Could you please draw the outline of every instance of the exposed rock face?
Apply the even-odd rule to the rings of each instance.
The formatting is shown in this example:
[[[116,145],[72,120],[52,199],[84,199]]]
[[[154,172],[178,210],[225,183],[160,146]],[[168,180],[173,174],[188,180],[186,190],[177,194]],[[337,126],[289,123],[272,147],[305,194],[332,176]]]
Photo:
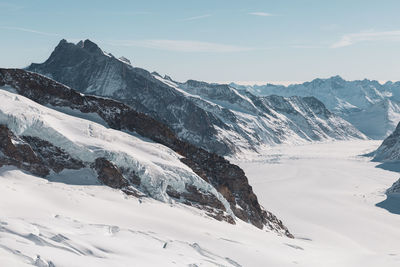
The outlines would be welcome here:
[[[186,186],[186,192],[180,193],[174,190],[172,187],[168,186],[167,189],[167,194],[171,197],[177,200],[182,202],[187,205],[194,206],[201,209],[206,210],[208,216],[212,217],[220,221],[226,221],[232,224],[236,224],[234,220],[231,216],[224,213],[226,210],[223,204],[213,195],[203,191],[193,186]]]
[[[51,170],[58,173],[65,169],[80,169],[86,166],[82,161],[73,158],[63,150],[46,141],[40,139],[36,137],[26,136],[17,136],[12,132],[9,129],[6,125],[0,125],[0,166],[7,165],[12,165],[42,177],[49,175]]]
[[[46,141],[40,139],[36,137],[28,136],[22,136],[23,140],[28,143],[31,148],[36,154],[40,155],[41,160],[42,158],[43,165],[47,166],[55,172],[58,173],[65,169],[80,169],[85,167],[85,164],[81,161],[71,157],[70,155],[63,150],[57,147]]]
[[[399,194],[400,192],[400,179],[398,180],[394,183],[393,184],[390,188],[386,190],[386,194],[388,195],[393,194]]]
[[[46,141],[40,139],[36,137],[24,136],[19,137],[10,131],[8,127],[4,125],[0,125],[0,165],[12,165],[42,177],[49,175],[51,170],[58,173],[65,169],[80,169],[86,166],[82,161],[73,158],[63,150]]]
[[[396,128],[394,132],[385,139],[379,148],[375,151],[374,160],[379,161],[400,161],[400,123],[399,123]]]
[[[84,93],[109,97],[122,102],[166,124],[179,138],[211,152],[221,155],[232,155],[248,151],[255,151],[265,144],[273,144],[289,142],[294,139],[296,143],[317,140],[364,138],[366,137],[348,123],[332,114],[325,116],[316,115],[307,119],[304,112],[300,111],[295,115],[284,109],[279,112],[274,111],[273,101],[264,101],[253,94],[240,92],[228,85],[211,84],[192,80],[182,83],[177,83],[168,76],[161,77],[158,73],[151,74],[146,70],[135,67],[104,52],[95,44],[89,40],[84,41],[74,44],[62,40],[46,62],[29,66],[28,70],[40,73]],[[314,105],[307,105],[308,102],[299,98],[295,101],[285,100],[291,104],[289,108],[301,110],[296,104],[300,104],[307,112],[315,114]]]
[[[259,204],[256,196],[253,192],[243,171],[237,166],[230,163],[222,157],[206,151],[180,139],[165,125],[142,113],[137,112],[125,104],[109,99],[83,95],[59,83],[40,75],[16,69],[0,69],[0,86],[7,85],[20,94],[29,98],[43,105],[50,105],[54,107],[66,107],[86,113],[96,113],[112,128],[119,130],[125,130],[129,132],[135,132],[156,142],[166,146],[183,156],[181,160],[197,174],[216,188],[229,202],[232,210],[237,217],[260,228],[266,227],[291,236],[287,230],[276,217],[262,208]],[[110,181],[111,185],[117,187],[125,183],[120,174],[126,175],[126,171],[115,168],[100,160],[97,170],[101,170],[101,176],[104,181]],[[213,208],[221,210],[220,203],[198,192],[192,188],[187,188],[188,195],[183,196],[189,200],[198,203],[204,203]],[[125,180],[132,182],[134,180],[125,176]],[[109,178],[112,173],[117,178]]]
[[[117,167],[105,158],[97,158],[94,163],[94,169],[97,171],[98,175],[98,179],[106,185],[111,187],[113,188],[120,189],[128,186],[129,184],[120,171]]]
[[[48,175],[50,171],[48,167],[44,165],[42,159],[37,156],[29,145],[19,138],[14,135],[5,125],[0,125],[0,166],[7,165],[12,165],[37,175],[42,176]]]

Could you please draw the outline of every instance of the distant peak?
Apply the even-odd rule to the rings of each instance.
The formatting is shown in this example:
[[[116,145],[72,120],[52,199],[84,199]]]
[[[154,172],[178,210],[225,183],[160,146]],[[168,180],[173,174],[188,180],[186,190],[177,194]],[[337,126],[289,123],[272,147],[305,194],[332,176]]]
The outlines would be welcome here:
[[[339,75],[334,75],[336,76],[331,76],[333,77],[329,78],[330,80],[339,81],[344,81],[344,79]]]

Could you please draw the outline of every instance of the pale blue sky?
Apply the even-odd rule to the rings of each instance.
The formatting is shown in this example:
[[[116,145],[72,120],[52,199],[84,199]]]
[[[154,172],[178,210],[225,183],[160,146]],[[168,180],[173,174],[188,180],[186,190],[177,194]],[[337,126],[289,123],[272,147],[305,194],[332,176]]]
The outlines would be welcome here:
[[[130,59],[134,65],[169,75],[178,80],[195,79],[209,81],[304,81],[319,77],[327,77],[339,74],[348,79],[400,80],[400,1],[370,1],[366,0],[328,1],[321,0],[227,1],[222,0],[184,1],[116,1],[96,1],[0,0],[0,67],[23,67],[32,62],[44,62],[61,38],[74,42],[88,38],[96,42],[106,51],[118,57],[124,56]]]

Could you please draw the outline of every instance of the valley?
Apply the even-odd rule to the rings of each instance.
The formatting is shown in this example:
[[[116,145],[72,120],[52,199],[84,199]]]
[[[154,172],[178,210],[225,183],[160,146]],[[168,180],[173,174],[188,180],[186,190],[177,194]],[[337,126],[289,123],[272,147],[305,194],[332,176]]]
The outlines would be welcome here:
[[[240,220],[234,225],[212,219],[199,210],[180,204],[171,205],[148,198],[139,199],[124,195],[121,191],[99,185],[73,185],[58,181],[36,177],[6,165],[0,169],[2,180],[0,187],[2,213],[0,217],[0,262],[6,266],[98,266],[130,266],[133,262],[138,266],[339,266],[398,266],[400,259],[398,241],[400,237],[400,217],[375,205],[386,198],[384,191],[398,179],[398,173],[377,168],[378,163],[360,155],[373,151],[380,145],[379,141],[354,140],[300,145],[282,145],[269,148],[260,155],[234,162],[244,169],[261,204],[281,218],[296,238],[290,239],[265,230],[261,230]]]

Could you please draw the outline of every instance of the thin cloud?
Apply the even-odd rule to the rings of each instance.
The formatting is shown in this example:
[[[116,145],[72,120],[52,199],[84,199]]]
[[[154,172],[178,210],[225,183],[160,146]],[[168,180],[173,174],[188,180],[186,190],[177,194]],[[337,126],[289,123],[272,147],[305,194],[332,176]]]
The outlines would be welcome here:
[[[4,2],[0,2],[0,8],[4,10],[10,10],[14,11],[18,10],[23,9],[26,7],[18,5],[17,5],[10,3]]]
[[[181,19],[181,21],[189,21],[201,19],[206,18],[211,16],[211,14],[207,14],[203,15],[191,17],[189,17],[187,18]]]
[[[60,36],[59,34],[44,32],[31,29],[26,28],[16,27],[0,26],[0,29],[12,30],[25,32],[37,34],[49,36]]]
[[[248,15],[261,16],[266,17],[275,16],[275,15],[270,13],[264,12],[251,12],[247,14],[250,14]]]
[[[331,48],[339,48],[353,45],[357,43],[371,41],[400,41],[400,31],[385,31],[381,32],[364,32],[348,34],[342,36],[340,40],[336,42],[331,45]]]
[[[254,50],[254,48],[233,45],[208,42],[197,41],[191,40],[178,40],[156,39],[151,39],[149,40],[117,40],[109,42],[110,45],[121,46],[131,46],[148,48],[152,49],[172,51],[181,52],[208,52],[221,53],[238,52]]]

